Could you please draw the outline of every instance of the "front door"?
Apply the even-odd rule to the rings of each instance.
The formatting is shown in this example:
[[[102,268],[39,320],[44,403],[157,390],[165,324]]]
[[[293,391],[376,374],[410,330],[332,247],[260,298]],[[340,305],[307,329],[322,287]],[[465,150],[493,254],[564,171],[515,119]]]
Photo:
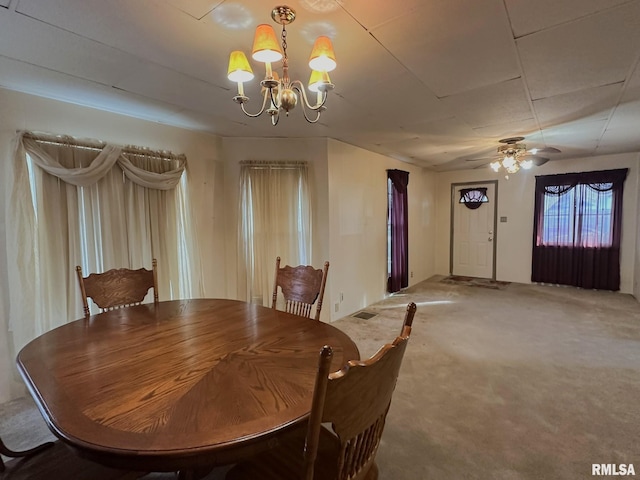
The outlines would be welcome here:
[[[496,182],[478,184],[457,184],[452,187],[452,248],[451,271],[453,275],[495,279],[494,258],[495,252]],[[469,208],[465,203],[461,203],[461,190],[470,190],[477,190],[487,195],[485,201],[478,205],[472,201]],[[478,199],[478,193],[471,192],[470,199]]]

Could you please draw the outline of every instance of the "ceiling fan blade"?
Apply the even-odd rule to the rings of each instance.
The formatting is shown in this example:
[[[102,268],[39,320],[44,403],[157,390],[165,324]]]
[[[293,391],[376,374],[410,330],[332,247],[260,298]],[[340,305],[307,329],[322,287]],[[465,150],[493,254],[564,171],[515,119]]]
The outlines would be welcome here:
[[[543,165],[549,161],[549,158],[536,156],[531,156],[530,158],[533,162],[534,165],[539,166]]]
[[[559,148],[551,147],[546,147],[538,149],[537,149],[536,153],[561,153],[561,150],[557,149]]]
[[[476,162],[481,161],[488,162],[496,158],[494,157],[496,156],[492,156],[490,157],[486,157],[472,158],[468,158],[464,160],[467,162]]]

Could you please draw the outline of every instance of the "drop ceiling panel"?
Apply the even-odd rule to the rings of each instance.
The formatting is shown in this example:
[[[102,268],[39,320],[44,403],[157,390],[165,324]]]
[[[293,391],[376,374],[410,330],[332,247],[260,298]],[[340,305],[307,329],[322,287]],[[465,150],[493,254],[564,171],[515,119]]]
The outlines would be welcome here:
[[[38,96],[42,96],[78,105],[90,107],[160,123],[174,124],[169,120],[180,110],[171,105],[159,103],[140,96],[119,91],[56,72],[2,57],[0,57],[0,86]],[[193,128],[193,124],[186,119],[176,126],[184,128]]]
[[[349,100],[364,112],[368,112],[383,119],[389,126],[394,127],[451,116],[444,104],[439,100],[414,76],[410,73],[405,71],[398,71],[392,82],[373,83],[365,88],[360,87],[359,91],[353,91],[348,96]]]
[[[519,37],[555,26],[567,23],[585,16],[629,2],[629,0],[608,0],[604,2],[600,0],[537,0],[533,1],[511,0],[505,0],[515,37]]]
[[[215,32],[219,41],[228,33],[220,27],[215,30],[211,23],[199,22],[187,14],[182,14],[169,4],[159,4],[150,0],[139,0],[132,2],[121,0],[85,0],[81,2],[74,0],[21,0],[18,12],[61,29],[146,59],[201,78],[209,78],[221,68],[225,68],[229,50],[216,48]],[[203,62],[205,58],[210,61]]]
[[[593,152],[597,145],[607,124],[607,120],[601,120],[590,122],[571,122],[548,129],[541,130],[546,145],[558,148],[564,153],[570,148],[588,155]]]
[[[141,65],[127,77],[117,83],[117,87],[124,90],[197,111],[214,111],[219,104],[227,103],[230,107],[235,105],[232,100],[234,93],[228,89],[222,89],[204,81],[187,76],[180,73],[155,64],[146,63]]]
[[[139,64],[139,59],[133,56],[99,43],[86,40],[71,33],[45,25],[23,16],[11,14],[0,16],[0,30],[5,35],[11,35],[12,42],[0,42],[0,55],[68,74],[68,75],[86,79],[105,85],[111,85],[115,83],[130,70],[135,70]]]
[[[364,28],[369,30],[406,15],[412,15],[414,10],[425,6],[424,0],[406,0],[402,2],[391,2],[387,0],[372,0],[357,2],[358,1],[343,0],[344,9],[352,15]]]
[[[633,148],[639,136],[633,127],[640,121],[640,81],[638,73],[627,79],[640,53],[640,0],[535,0],[453,0],[390,2],[382,0],[293,0],[287,3],[297,11],[297,20],[287,29],[291,77],[307,83],[307,59],[314,37],[326,33],[333,39],[339,66],[331,75],[335,87],[319,124],[306,123],[298,106],[274,128],[267,117],[246,118],[232,99],[236,86],[226,79],[227,54],[234,49],[250,50],[256,24],[269,22],[272,5],[260,0],[18,0],[0,0],[0,19],[0,84],[9,88],[156,121],[228,136],[283,137],[292,136],[331,137],[429,168],[465,168],[464,158],[495,150],[498,138],[524,135],[526,144],[550,145],[563,150],[551,160],[595,153]],[[245,86],[252,110],[259,109],[259,81],[265,72],[262,64],[253,63],[256,79]],[[526,35],[515,41],[512,34]]]
[[[410,70],[415,74],[439,97],[445,96],[518,77],[520,73],[508,20],[501,0],[461,0],[454,2],[426,2],[423,7],[373,30],[373,35]],[[464,22],[444,21],[444,19],[466,18],[470,20]]]
[[[452,149],[473,141],[478,139],[470,127],[455,117],[445,118],[434,121],[414,123],[403,128],[407,132],[429,142],[433,145],[438,145],[446,149]]]
[[[367,128],[367,129],[361,133],[352,134],[342,137],[350,143],[356,142],[360,144],[366,144],[379,146],[384,148],[386,144],[392,144],[396,145],[409,140],[415,138],[415,134],[410,133],[400,129],[391,131],[381,126],[377,127]]]
[[[214,1],[208,0],[161,0],[166,3],[188,14],[196,19],[201,19],[224,1],[225,0],[218,0]]]
[[[537,132],[538,124],[534,118],[528,118],[526,119],[518,120],[505,123],[501,123],[478,128],[474,128],[475,133],[480,137],[495,143],[500,139],[516,136],[524,136],[528,140],[532,134]]]
[[[628,126],[629,127],[613,128],[607,128],[598,145],[596,150],[596,154],[601,154],[620,153],[621,151],[632,152],[640,152],[640,136],[629,135],[629,129],[634,127]]]
[[[526,76],[532,99],[540,99],[591,87],[616,83],[623,81],[636,58],[640,45],[640,2],[636,1],[618,8],[599,13],[568,24],[522,38],[517,41],[524,72]]]
[[[460,119],[474,128],[478,128],[496,124],[500,124],[532,118],[532,113],[525,89],[521,79],[515,79],[442,98],[442,103]]]
[[[600,120],[609,118],[622,92],[623,83],[619,83],[577,91],[533,101],[536,114],[541,126],[548,127],[574,121],[587,121]]]

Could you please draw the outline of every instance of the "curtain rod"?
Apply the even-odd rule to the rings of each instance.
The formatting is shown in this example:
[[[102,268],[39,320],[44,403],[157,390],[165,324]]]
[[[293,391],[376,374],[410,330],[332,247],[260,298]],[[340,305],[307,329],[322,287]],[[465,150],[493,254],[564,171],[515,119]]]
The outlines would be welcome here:
[[[301,167],[307,167],[308,163],[305,161],[266,161],[247,160],[243,161],[240,161],[240,167],[248,167],[254,169],[297,169]]]
[[[24,132],[22,136],[39,142],[65,146],[69,146],[87,149],[98,150],[102,150],[107,144],[106,142],[97,140],[79,140],[73,137],[65,135],[58,135],[44,134],[29,132]],[[183,154],[175,154],[169,151],[163,150],[154,150],[149,148],[129,145],[122,147],[122,152],[126,154],[156,158],[164,160],[171,160],[186,161],[186,156]]]

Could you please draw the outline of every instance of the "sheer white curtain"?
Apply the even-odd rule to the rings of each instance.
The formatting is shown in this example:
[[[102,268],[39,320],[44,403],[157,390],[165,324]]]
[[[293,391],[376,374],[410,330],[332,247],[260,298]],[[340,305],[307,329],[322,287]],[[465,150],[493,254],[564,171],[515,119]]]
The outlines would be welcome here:
[[[16,352],[29,341],[44,332],[82,316],[82,305],[74,267],[81,264],[85,274],[123,267],[133,268],[150,267],[152,258],[157,258],[160,300],[202,296],[202,285],[195,236],[192,232],[186,191],[185,158],[143,150],[137,151],[113,145],[101,145],[89,148],[89,143],[65,143],[58,137],[38,137],[26,132],[20,132],[16,144],[14,168],[15,184],[8,207],[7,249],[9,254],[10,310],[9,326]]]
[[[275,270],[275,261],[277,256],[281,257],[283,265],[309,264],[311,259],[311,211],[308,178],[308,170],[306,162],[242,162],[240,176],[240,208],[241,218],[240,227],[239,264],[244,270],[240,276],[246,285],[239,285],[246,293],[247,301],[270,306]]]

